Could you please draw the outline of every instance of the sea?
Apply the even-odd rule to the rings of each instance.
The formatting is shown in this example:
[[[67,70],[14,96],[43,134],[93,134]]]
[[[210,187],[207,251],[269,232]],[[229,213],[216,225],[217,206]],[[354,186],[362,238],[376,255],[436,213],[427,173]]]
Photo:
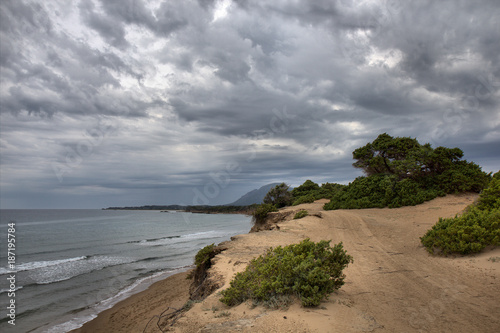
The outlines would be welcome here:
[[[248,233],[251,227],[250,217],[244,215],[226,214],[202,214],[173,211],[169,212],[128,210],[0,210],[0,332],[67,332],[94,318],[102,311],[133,294],[144,290],[153,283],[174,274],[191,268],[197,251],[207,245],[223,242],[238,234]],[[12,323],[12,313],[16,319]]]

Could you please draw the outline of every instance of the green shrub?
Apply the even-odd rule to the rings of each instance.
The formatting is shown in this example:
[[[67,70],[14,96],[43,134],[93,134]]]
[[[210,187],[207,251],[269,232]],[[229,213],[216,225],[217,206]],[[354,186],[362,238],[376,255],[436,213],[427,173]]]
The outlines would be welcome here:
[[[198,252],[195,256],[194,264],[198,267],[199,267],[209,260],[213,257],[212,253],[214,252],[215,244],[211,244],[206,246],[198,251]]]
[[[244,271],[237,274],[231,282],[230,287],[222,292],[221,302],[230,306],[239,304],[249,299],[258,302],[265,302],[282,295],[296,295],[301,301],[303,306],[316,306],[333,291],[339,289],[344,283],[345,275],[341,273],[348,264],[353,262],[352,257],[347,254],[341,242],[332,248],[329,241],[322,241],[315,243],[307,239],[299,243],[268,250],[266,254],[252,260]]]
[[[320,189],[317,191],[315,193],[316,200],[321,199],[330,199],[337,193],[347,186],[346,185],[334,183],[327,183],[329,182],[322,184]]]
[[[271,204],[260,204],[256,209],[253,214],[253,220],[254,224],[258,225],[263,223],[270,212],[274,212],[278,211],[278,210],[275,205]]]
[[[405,206],[414,206],[433,199],[437,197],[441,192],[437,190],[433,189],[427,189],[423,187],[418,183],[412,179],[406,178],[393,184],[393,190],[392,197],[388,201],[388,207],[393,208]]]
[[[496,173],[487,188],[481,193],[477,204],[470,205],[463,214],[454,218],[441,218],[420,240],[430,253],[441,253],[446,254],[453,253],[468,254],[480,251],[489,245],[500,245],[500,177]]]
[[[308,211],[306,210],[301,210],[295,214],[294,219],[300,219],[305,217],[308,216]]]
[[[196,283],[201,283],[203,279],[204,279],[206,275],[206,271],[211,267],[211,259],[215,257],[220,251],[216,251],[216,244],[210,244],[199,250],[195,256],[194,261],[195,266],[196,266],[194,270],[189,273],[186,278],[189,279],[194,279]]]
[[[479,200],[477,204],[477,208],[482,210],[500,208],[500,172],[497,172],[493,178],[490,182],[488,186],[481,194]]]
[[[293,200],[292,205],[297,205],[305,203],[311,203],[317,200],[325,198],[330,199],[345,186],[340,184],[332,183],[325,183],[320,186],[310,180],[306,180],[303,184],[297,187],[292,190]]]
[[[330,202],[324,205],[324,210],[345,209],[379,208],[388,207],[393,208],[405,206],[411,206],[419,204],[445,194],[442,190],[435,188],[425,186],[419,182],[410,178],[400,180],[393,175],[378,174],[366,177],[359,177],[332,197]]]
[[[301,204],[307,203],[311,203],[315,201],[316,200],[315,196],[311,193],[312,194],[309,194],[299,197],[294,201],[292,205],[295,206]]]
[[[468,254],[480,251],[489,245],[500,245],[500,209],[486,210],[481,210],[475,207],[464,214],[453,218],[440,218],[437,224],[432,227],[421,239],[423,245],[432,253],[439,253],[448,254],[453,253]]]
[[[438,188],[446,193],[457,193],[470,191],[471,192],[479,192],[487,186],[491,178],[491,176],[482,171],[480,166],[472,162],[462,161],[457,161],[446,170],[440,174],[433,177]]]
[[[294,198],[298,198],[304,196],[305,196],[319,190],[320,186],[310,180],[306,180],[303,184],[297,187],[292,190],[292,194]]]
[[[332,197],[330,203],[325,204],[324,210],[341,209],[353,209],[377,207],[385,207],[387,204],[386,193],[388,185],[386,182],[390,182],[389,176],[381,175],[377,175],[369,177],[359,177],[357,178],[345,188]]]

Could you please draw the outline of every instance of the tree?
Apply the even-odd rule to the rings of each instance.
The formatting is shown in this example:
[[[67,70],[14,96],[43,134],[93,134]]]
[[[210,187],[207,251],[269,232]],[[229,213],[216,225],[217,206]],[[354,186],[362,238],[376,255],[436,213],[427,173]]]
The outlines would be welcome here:
[[[286,183],[281,183],[275,187],[270,190],[266,195],[263,201],[264,204],[271,204],[277,207],[277,208],[281,208],[292,204],[292,195],[289,191],[289,185],[285,184]]]
[[[478,167],[473,163],[460,160],[463,156],[463,151],[458,148],[454,148],[438,147],[434,150],[429,143],[422,145],[414,138],[406,137],[393,137],[384,132],[378,136],[373,142],[368,144],[353,151],[353,157],[356,161],[352,166],[363,169],[367,176],[379,174],[393,175],[400,179],[410,178],[416,180],[423,179],[423,177],[440,175],[444,173],[458,168],[462,169],[460,173],[478,174]]]
[[[316,183],[310,180],[306,180],[303,184],[293,189],[292,192],[293,197],[296,198],[309,194],[312,192],[320,190],[320,186]]]
[[[487,186],[491,178],[491,174],[484,173],[479,165],[462,159],[463,153],[461,149],[455,148],[438,147],[433,149],[429,143],[422,145],[414,138],[404,137],[393,137],[383,132],[374,141],[353,151],[353,157],[356,161],[353,166],[364,170],[366,177],[359,177],[347,186],[338,190],[332,195],[330,203],[325,205],[324,209],[344,209],[378,207],[397,207],[418,204],[436,197],[451,193],[457,193],[470,191],[479,192]]]
[[[383,174],[396,175],[400,178],[405,178],[421,171],[423,162],[422,158],[432,150],[429,144],[423,146],[415,139],[407,137],[398,137],[394,138],[386,133],[382,133],[373,142],[368,144],[353,151],[353,158],[357,161],[352,165],[358,168],[362,168],[368,176],[376,174]]]

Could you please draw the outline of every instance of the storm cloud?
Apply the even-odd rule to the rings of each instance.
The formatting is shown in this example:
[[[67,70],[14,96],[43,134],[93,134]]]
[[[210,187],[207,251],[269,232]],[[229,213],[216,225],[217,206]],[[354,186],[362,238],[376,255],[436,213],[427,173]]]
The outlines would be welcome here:
[[[352,151],[384,132],[394,136],[411,136],[423,143],[464,149],[466,159],[476,162],[487,172],[498,171],[500,160],[500,7],[496,1],[291,1],[196,1],[116,0],[62,1],[7,0],[0,3],[1,208],[84,208],[152,204],[227,203],[264,184],[283,181],[295,187],[306,181],[347,183],[362,173],[352,167]]]

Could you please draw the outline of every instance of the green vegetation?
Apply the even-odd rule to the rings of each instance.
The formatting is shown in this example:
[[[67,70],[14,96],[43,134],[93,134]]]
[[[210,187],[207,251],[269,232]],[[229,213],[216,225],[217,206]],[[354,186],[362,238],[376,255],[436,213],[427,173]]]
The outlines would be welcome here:
[[[253,222],[255,225],[259,225],[264,223],[266,218],[270,212],[274,212],[278,211],[278,210],[275,205],[271,204],[262,204],[258,206],[257,207],[253,213]]]
[[[300,219],[305,217],[308,216],[308,211],[306,210],[301,210],[295,214],[294,219]]]
[[[237,274],[231,282],[230,287],[222,292],[221,302],[230,306],[239,304],[249,299],[258,302],[268,302],[284,295],[296,295],[301,301],[303,306],[318,306],[322,300],[335,290],[339,289],[344,283],[345,275],[342,274],[343,269],[353,262],[352,257],[347,254],[341,242],[332,248],[329,241],[322,241],[315,243],[307,239],[299,243],[268,250],[266,254],[252,260],[244,271]]]
[[[434,150],[429,143],[422,145],[415,139],[406,137],[393,137],[385,133],[380,135],[372,142],[353,151],[353,158],[357,161],[352,165],[365,171],[366,176],[356,178],[352,183],[336,192],[329,203],[324,206],[324,210],[384,207],[398,207],[418,204],[449,193],[456,193],[468,191],[480,192],[488,183],[492,176],[482,171],[480,167],[474,163],[461,160],[463,153],[459,148],[438,147]]]
[[[196,277],[203,276],[205,271],[212,265],[210,261],[216,254],[215,248],[216,248],[215,244],[210,244],[199,250],[195,256],[194,262],[195,266],[196,266],[194,270],[189,273],[186,278],[188,279],[192,279]]]
[[[326,183],[320,186],[310,180],[306,180],[305,183],[290,191],[289,186],[284,183],[282,183],[273,188],[268,192],[261,205],[257,205],[252,214],[253,216],[253,222],[257,225],[264,224],[268,213],[278,211],[278,208],[305,203],[311,203],[322,198],[330,198],[335,194],[345,187],[345,185]]]
[[[194,263],[197,267],[198,268],[205,264],[206,262],[211,260],[212,259],[214,255],[213,256],[215,245],[216,244],[210,244],[199,250],[195,257]]]
[[[317,200],[315,196],[312,194],[308,194],[300,197],[293,201],[292,207],[293,206],[295,206],[306,203],[312,203]]]
[[[492,180],[487,188],[481,194],[476,207],[481,210],[496,209],[500,208],[500,171],[495,173]]]
[[[419,204],[445,194],[442,190],[428,189],[424,187],[416,181],[411,179],[405,179],[398,181],[395,176],[381,175],[373,175],[366,177],[358,177],[344,189],[338,192],[324,207],[325,210],[344,209],[378,208],[389,207],[393,208],[397,207],[415,205]]]
[[[297,198],[308,195],[313,194],[313,195],[320,190],[320,186],[316,183],[310,180],[306,180],[303,184],[297,187],[292,190],[292,194],[294,198]]]
[[[454,218],[441,218],[421,239],[422,244],[432,253],[437,253],[448,254],[453,253],[468,254],[480,251],[489,245],[500,245],[500,172],[497,172],[494,176],[489,185],[480,195],[478,202],[469,206],[463,214]]]
[[[292,195],[289,190],[289,186],[285,183],[281,183],[275,187],[270,190],[266,195],[263,201],[264,204],[269,204],[273,205],[277,208],[280,208],[291,205]]]
[[[297,187],[292,190],[293,206],[305,203],[311,203],[315,201],[323,198],[330,199],[340,190],[345,187],[345,185],[328,183],[323,184],[320,186],[310,180],[306,180],[303,184]]]
[[[217,246],[214,244],[210,244],[199,250],[195,257],[194,264],[197,266],[189,273],[187,278],[193,280],[190,287],[190,299],[194,301],[201,301],[209,295],[216,289],[218,288],[218,284],[208,279],[208,271],[212,265],[212,259],[227,248],[223,246]]]
[[[260,225],[264,224],[267,217],[270,212],[276,212],[280,208],[290,205],[292,199],[292,195],[287,184],[281,183],[273,188],[268,192],[263,200],[262,204],[256,206],[256,207],[252,214],[253,220],[254,225]]]

